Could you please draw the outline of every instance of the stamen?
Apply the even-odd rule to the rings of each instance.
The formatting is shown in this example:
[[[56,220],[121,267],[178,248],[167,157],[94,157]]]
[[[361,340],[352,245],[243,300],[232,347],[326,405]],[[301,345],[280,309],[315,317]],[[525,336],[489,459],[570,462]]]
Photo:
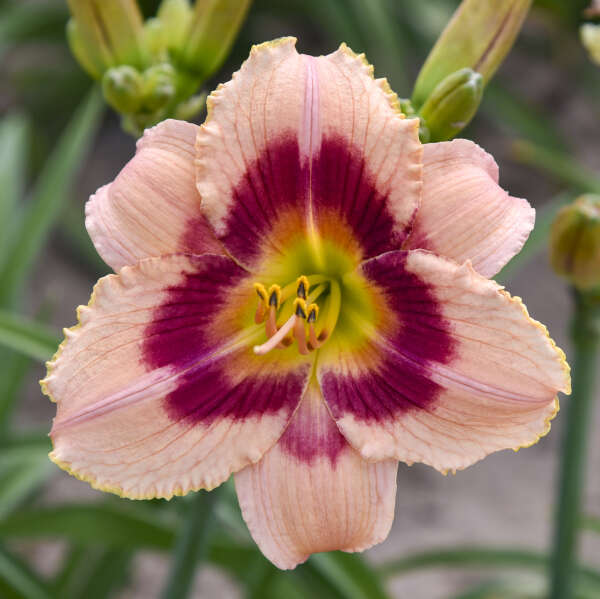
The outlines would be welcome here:
[[[320,347],[321,343],[317,339],[314,323],[316,322],[318,316],[319,308],[317,304],[313,303],[308,306],[308,316],[307,320],[309,329],[309,338],[308,347],[310,350],[314,350]]]
[[[277,331],[277,310],[274,305],[270,305],[267,320],[265,324],[265,328],[266,332],[268,338],[272,337]]]
[[[259,300],[255,314],[254,320],[257,325],[263,322],[265,318],[267,305],[267,292],[265,287],[260,283],[254,283],[254,289],[256,290]]]
[[[276,347],[292,329],[297,319],[297,317],[294,313],[273,336],[264,343],[262,345],[254,346],[253,350],[256,355],[264,355]]]
[[[305,355],[309,353],[309,349],[306,342],[306,334],[305,321],[307,317],[307,312],[306,301],[302,298],[298,297],[294,301],[295,314],[297,317],[294,327],[294,335],[298,344],[298,349],[301,354]]]

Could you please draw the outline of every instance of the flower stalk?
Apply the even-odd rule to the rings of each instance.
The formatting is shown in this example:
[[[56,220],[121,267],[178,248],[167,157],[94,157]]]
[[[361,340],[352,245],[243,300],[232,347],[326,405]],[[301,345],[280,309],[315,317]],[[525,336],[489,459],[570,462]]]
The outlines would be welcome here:
[[[581,511],[582,496],[584,489],[589,427],[596,379],[596,364],[600,339],[600,306],[589,295],[575,290],[575,309],[571,331],[574,350],[573,394],[567,406],[567,426],[564,440],[559,488],[559,500],[555,516],[556,523],[553,554],[550,565],[551,587],[550,599],[572,599],[574,593],[577,562],[577,534]]]

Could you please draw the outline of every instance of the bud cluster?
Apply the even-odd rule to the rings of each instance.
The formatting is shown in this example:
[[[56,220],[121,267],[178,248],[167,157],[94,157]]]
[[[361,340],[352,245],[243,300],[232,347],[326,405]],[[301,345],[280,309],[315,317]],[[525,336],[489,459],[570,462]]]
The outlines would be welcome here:
[[[199,86],[219,68],[225,58],[246,14],[250,0],[199,0],[194,7],[186,0],[163,0],[155,17],[144,21],[135,0],[68,0],[72,16],[67,27],[67,34],[72,52],[80,64],[91,76],[100,81],[106,102],[122,115],[124,128],[135,135],[139,135],[143,129],[169,117],[190,120],[204,107],[205,95],[196,95]]]

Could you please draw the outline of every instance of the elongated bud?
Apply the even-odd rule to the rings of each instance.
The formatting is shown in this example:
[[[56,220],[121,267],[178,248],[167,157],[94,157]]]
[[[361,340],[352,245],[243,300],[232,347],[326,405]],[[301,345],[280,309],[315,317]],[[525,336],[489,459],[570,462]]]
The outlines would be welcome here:
[[[562,276],[566,277],[575,287],[581,291],[600,289],[600,195],[587,194],[580,197],[573,203],[561,209],[557,215],[552,228],[550,241],[551,245],[551,263],[555,271]]]
[[[67,40],[72,53],[77,61],[87,73],[95,79],[100,79],[106,66],[106,60],[102,51],[88,38],[82,35],[80,27],[74,19],[70,19],[67,24],[66,31]]]
[[[127,65],[123,65],[106,70],[102,80],[102,88],[105,99],[116,111],[123,113],[132,113],[136,111],[140,108],[142,102],[143,88],[143,79],[139,72],[133,67]]]
[[[111,67],[126,64],[139,68],[145,67],[146,61],[145,51],[142,42],[142,17],[135,0],[67,0],[75,25],[69,25],[68,33],[73,53],[87,71],[97,78],[101,77],[105,70]]]
[[[180,51],[176,56],[180,66],[199,78],[206,79],[219,68],[227,55],[250,6],[251,0],[197,0],[195,6],[192,20],[187,30],[184,43]]]
[[[144,37],[147,48],[156,61],[167,61],[171,52],[177,53],[184,43],[186,34],[192,20],[193,12],[188,0],[163,0],[155,18],[148,19],[144,26]]]
[[[483,77],[469,68],[464,68],[448,76],[438,84],[421,109],[419,115],[423,120],[429,134],[428,141],[435,142],[449,140],[457,134],[469,123],[476,113],[483,95]]]
[[[425,103],[436,87],[449,75],[466,67],[481,74],[484,85],[488,82],[511,48],[530,8],[532,0],[463,0],[453,17],[431,51],[419,74],[413,93],[412,100],[415,109],[420,109]]]
[[[580,32],[580,36],[582,43],[588,52],[591,60],[600,65],[600,25],[588,24],[581,25]]]

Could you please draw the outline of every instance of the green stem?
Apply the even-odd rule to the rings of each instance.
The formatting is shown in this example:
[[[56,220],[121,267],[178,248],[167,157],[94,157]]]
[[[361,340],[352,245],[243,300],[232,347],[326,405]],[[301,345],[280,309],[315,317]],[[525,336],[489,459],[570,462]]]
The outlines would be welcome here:
[[[189,502],[187,509],[187,516],[182,523],[175,547],[172,561],[171,570],[161,596],[164,599],[183,599],[188,597],[193,584],[196,568],[206,555],[210,525],[213,520],[212,516],[219,490],[215,490],[211,492],[202,491],[196,492]]]
[[[575,292],[576,303],[571,332],[574,347],[573,394],[568,403],[567,410],[566,434],[564,439],[559,492],[559,501],[556,513],[556,524],[553,557],[551,564],[551,599],[572,599],[574,590],[577,544],[577,531],[580,517],[590,415],[594,391],[596,361],[600,337],[600,330],[598,324],[600,309],[579,292]]]

